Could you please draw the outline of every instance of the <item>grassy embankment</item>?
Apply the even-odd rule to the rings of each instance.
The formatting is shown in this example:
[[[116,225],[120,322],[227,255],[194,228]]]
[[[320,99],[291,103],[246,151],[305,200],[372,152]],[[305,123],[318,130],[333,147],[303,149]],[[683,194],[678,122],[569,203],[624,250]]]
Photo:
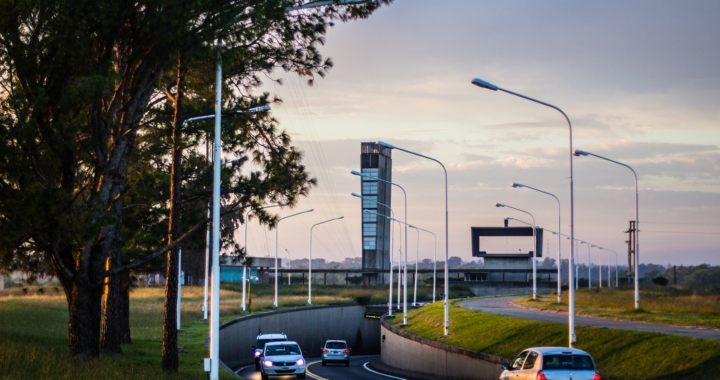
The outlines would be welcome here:
[[[634,288],[624,288],[580,289],[576,293],[575,300],[577,314],[621,320],[635,321],[680,326],[685,326],[720,329],[720,292],[707,292],[699,293],[680,288],[655,286],[641,289],[641,310],[634,310]],[[568,312],[567,292],[563,292],[562,302],[558,304],[556,295],[543,296],[533,301],[531,297],[518,299],[514,302],[522,306],[547,310]]]
[[[180,371],[174,375],[163,374],[161,368],[163,288],[149,288],[135,289],[131,294],[131,328],[133,344],[123,346],[123,355],[103,355],[97,360],[82,363],[68,356],[67,330],[68,314],[67,305],[64,295],[49,288],[41,295],[36,288],[31,287],[25,295],[19,287],[0,292],[0,379],[78,379],[206,379],[201,360],[208,356],[205,341],[208,331],[208,323],[200,321],[204,289],[200,287],[184,287],[182,303],[182,327],[186,331],[179,335],[179,346],[184,347],[184,351],[180,353]],[[337,287],[326,287],[313,285],[313,303],[317,305],[354,302],[359,299],[364,302],[383,302],[387,296],[387,288]],[[304,306],[307,301],[307,286],[298,285],[280,286],[280,308]],[[240,294],[231,287],[221,291],[221,321],[225,322],[240,316]],[[272,285],[253,286],[253,312],[263,312],[271,309],[273,298]],[[231,374],[221,371],[221,379],[232,379]]]
[[[650,333],[577,326],[577,347],[590,353],[596,361],[603,379],[651,379],[655,380],[674,379],[717,379],[720,372],[720,342]],[[463,309],[452,304],[450,312],[450,336],[441,339],[443,318],[443,305],[439,302],[410,312],[408,326],[400,327],[402,320],[388,320],[396,327],[413,334],[455,346],[508,358],[513,358],[524,349],[533,346],[567,346],[567,325],[526,320]]]

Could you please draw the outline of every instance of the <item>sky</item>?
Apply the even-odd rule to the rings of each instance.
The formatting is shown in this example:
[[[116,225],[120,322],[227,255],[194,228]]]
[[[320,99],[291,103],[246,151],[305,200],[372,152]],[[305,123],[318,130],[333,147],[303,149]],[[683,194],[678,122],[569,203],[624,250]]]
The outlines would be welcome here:
[[[448,170],[449,206],[449,255],[472,261],[470,227],[501,226],[506,216],[530,222],[529,215],[494,205],[498,202],[531,212],[539,226],[557,230],[558,206],[552,197],[529,190],[510,187],[516,181],[554,194],[560,199],[562,232],[569,235],[569,128],[563,116],[555,110],[500,91],[496,92],[472,86],[473,77],[562,108],[572,122],[573,146],[630,165],[638,174],[640,229],[640,262],[668,265],[720,264],[720,22],[720,1],[615,1],[593,2],[557,1],[455,1],[398,0],[376,11],[369,19],[334,25],[320,51],[336,65],[310,88],[294,74],[277,71],[272,78],[284,78],[283,86],[268,81],[262,89],[282,97],[284,104],[273,106],[273,114],[305,153],[305,164],[320,184],[292,210],[279,210],[281,217],[311,208],[316,211],[284,220],[280,226],[278,250],[281,258],[301,259],[309,256],[310,226],[341,215],[345,218],[313,229],[313,257],[336,261],[361,256],[361,205],[350,193],[360,191],[360,180],[349,172],[360,168],[360,142],[382,141],[438,159]],[[634,178],[630,169],[592,157],[574,158],[575,237],[618,253],[619,264],[626,262],[628,220],[635,220]],[[418,250],[415,232],[408,233],[410,259],[445,258],[444,177],[439,164],[398,151],[393,152],[393,180],[408,191],[408,222],[437,234],[437,252],[430,234],[421,234]],[[250,221],[247,252],[252,256],[275,255],[275,232]],[[394,190],[392,203],[396,213],[403,213],[403,194]],[[592,249],[592,260],[606,262],[612,253]],[[558,241],[547,236],[544,245],[555,259]],[[580,262],[587,262],[587,246],[580,247]],[[566,258],[570,246],[564,241],[560,249]]]

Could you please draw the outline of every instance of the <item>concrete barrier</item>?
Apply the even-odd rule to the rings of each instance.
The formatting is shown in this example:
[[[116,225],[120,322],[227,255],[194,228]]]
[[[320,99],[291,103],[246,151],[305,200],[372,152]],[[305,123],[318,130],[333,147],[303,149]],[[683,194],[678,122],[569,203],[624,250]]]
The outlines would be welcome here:
[[[234,320],[220,326],[220,359],[230,368],[253,363],[253,351],[252,346],[256,344],[256,338],[259,333],[285,333],[289,340],[297,341],[303,351],[307,352],[307,356],[319,356],[321,347],[327,339],[339,339],[346,340],[353,354],[377,354],[380,349],[380,319],[365,318],[366,306],[354,304],[346,305],[299,308],[252,315]]]
[[[402,370],[422,373],[440,378],[449,379],[497,380],[502,372],[502,363],[510,363],[510,359],[476,352],[415,336],[399,330],[389,325],[382,319],[381,324],[381,360],[385,365]]]

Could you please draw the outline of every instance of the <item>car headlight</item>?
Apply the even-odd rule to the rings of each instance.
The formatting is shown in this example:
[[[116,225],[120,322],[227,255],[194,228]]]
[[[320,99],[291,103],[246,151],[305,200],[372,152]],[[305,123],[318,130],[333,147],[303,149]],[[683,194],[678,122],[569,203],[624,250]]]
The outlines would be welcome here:
[[[273,366],[273,362],[269,360],[265,360],[263,363],[265,367],[271,367]]]
[[[296,365],[300,366],[305,365],[305,362],[303,358],[301,358],[296,361]]]
[[[261,353],[260,351],[255,351],[254,355],[256,356],[254,357],[259,357]]]

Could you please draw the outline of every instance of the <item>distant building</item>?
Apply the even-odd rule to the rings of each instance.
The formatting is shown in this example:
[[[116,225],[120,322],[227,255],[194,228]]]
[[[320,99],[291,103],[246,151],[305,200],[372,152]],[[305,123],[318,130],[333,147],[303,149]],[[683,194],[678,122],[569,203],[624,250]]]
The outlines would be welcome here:
[[[362,212],[362,261],[363,277],[366,284],[384,284],[388,282],[387,272],[390,267],[390,221],[375,214]],[[372,142],[362,142],[360,160],[362,173],[388,181],[392,181],[392,166],[391,149],[379,146]],[[391,211],[388,207],[377,204],[378,202],[391,207],[391,185],[384,182],[362,177],[361,196],[366,197],[362,201],[361,210],[368,209],[384,215],[391,215]]]
[[[252,259],[252,264],[249,268],[248,274],[246,275],[249,280],[254,283],[269,283],[270,269],[275,267],[275,258],[251,257],[249,258]],[[237,282],[242,283],[242,273],[243,265],[242,260],[237,260],[233,257],[227,256],[222,256],[220,262],[220,280],[228,282]],[[282,259],[278,258],[278,266],[282,268]]]

